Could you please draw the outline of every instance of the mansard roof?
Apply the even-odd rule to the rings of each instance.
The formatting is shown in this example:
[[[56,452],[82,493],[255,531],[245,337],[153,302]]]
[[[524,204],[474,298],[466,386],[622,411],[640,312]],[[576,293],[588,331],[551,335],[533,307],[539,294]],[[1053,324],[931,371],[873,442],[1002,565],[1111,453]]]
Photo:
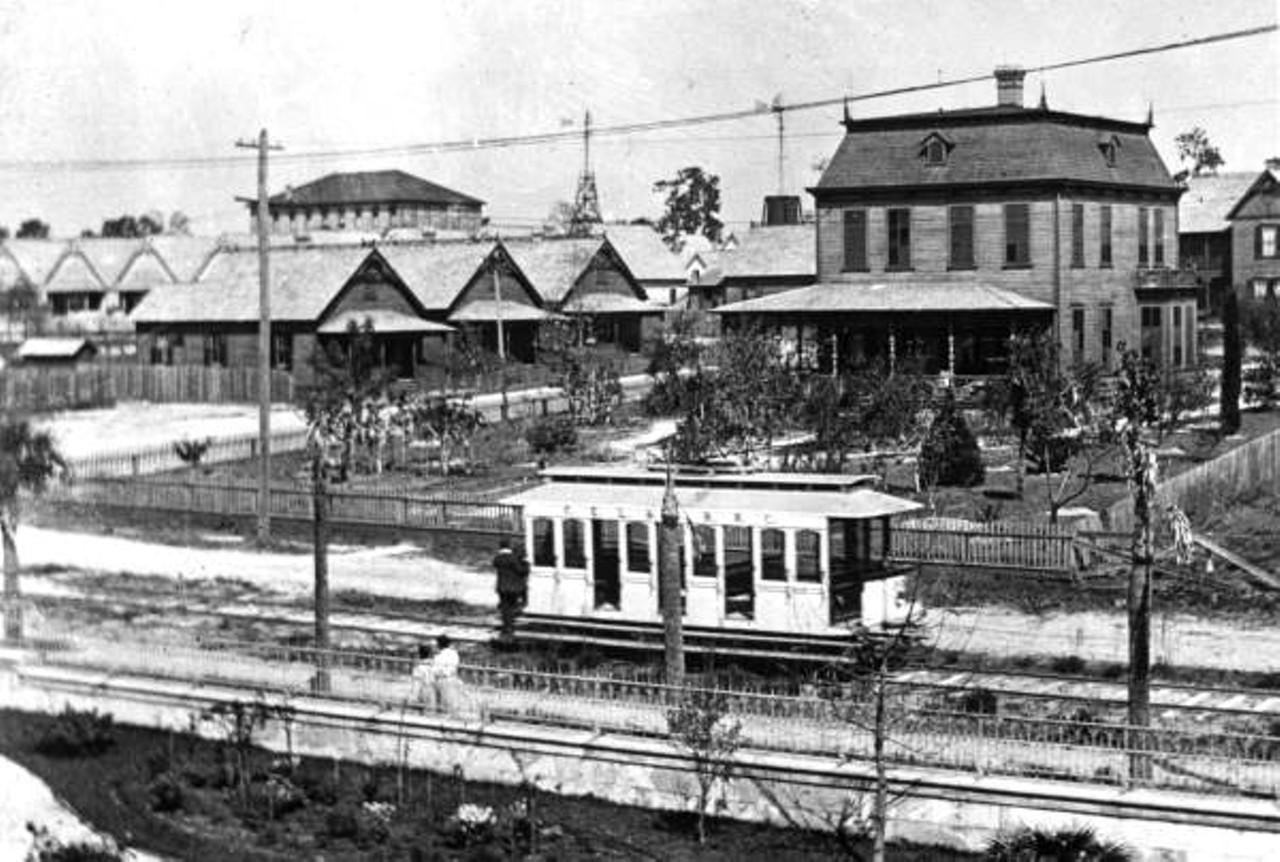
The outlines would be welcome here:
[[[1001,185],[1051,182],[1149,189],[1176,194],[1179,190],[1148,136],[1149,125],[1037,108],[995,106],[991,107],[845,121],[846,134],[816,187],[809,190],[818,197],[837,191],[946,188],[954,186]],[[921,142],[933,134],[944,138],[952,147],[944,164],[931,164],[921,156]],[[1104,146],[1114,141],[1118,146],[1114,163],[1109,165]]]

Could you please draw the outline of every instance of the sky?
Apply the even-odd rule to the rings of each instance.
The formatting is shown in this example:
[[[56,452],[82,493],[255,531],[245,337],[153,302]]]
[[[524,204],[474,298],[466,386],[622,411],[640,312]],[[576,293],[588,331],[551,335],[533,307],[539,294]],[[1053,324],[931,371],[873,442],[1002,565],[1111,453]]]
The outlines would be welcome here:
[[[951,0],[718,0],[551,0],[216,2],[0,0],[0,226],[38,215],[64,237],[124,213],[183,210],[201,235],[248,230],[247,210],[234,199],[257,188],[253,155],[233,145],[265,128],[285,149],[272,155],[269,184],[274,192],[333,171],[400,168],[484,200],[495,223],[517,226],[542,220],[557,200],[571,199],[582,162],[581,141],[449,153],[299,158],[309,152],[572,130],[589,109],[596,124],[607,125],[746,109],[778,97],[786,104],[985,74],[1000,63],[1032,67],[1273,23],[1280,12],[1277,0],[1163,0],[1159,4],[1104,0]],[[1033,105],[1043,85],[1051,108],[1140,121],[1154,105],[1153,139],[1172,171],[1177,169],[1174,135],[1201,125],[1226,159],[1226,170],[1254,171],[1280,152],[1280,37],[1275,34],[1028,76],[1026,101]],[[592,159],[605,218],[656,217],[662,206],[652,184],[689,164],[721,176],[724,219],[736,230],[760,216],[762,197],[779,191],[775,118],[767,113],[745,120],[592,141]],[[786,114],[784,188],[797,195],[817,180],[814,162],[833,153],[841,135],[839,106]],[[853,104],[855,117],[986,105],[995,102],[994,80]],[[103,166],[102,160],[220,159],[179,167]]]

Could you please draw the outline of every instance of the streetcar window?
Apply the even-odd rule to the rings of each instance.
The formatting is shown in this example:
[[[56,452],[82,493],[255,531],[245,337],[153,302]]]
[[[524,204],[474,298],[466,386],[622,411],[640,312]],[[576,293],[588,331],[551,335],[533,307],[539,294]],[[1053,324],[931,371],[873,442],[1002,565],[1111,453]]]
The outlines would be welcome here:
[[[547,518],[534,518],[533,523],[533,563],[538,566],[554,567],[556,562],[555,558],[554,535],[554,522]]]
[[[761,576],[762,580],[783,581],[787,580],[786,565],[786,534],[780,529],[764,529],[761,533]]]
[[[626,526],[627,558],[627,567],[628,571],[639,573],[650,573],[650,551],[649,524],[642,522],[629,522]]]
[[[799,530],[796,535],[796,581],[811,582],[822,582],[820,537],[818,532],[810,530]]]
[[[695,525],[693,529],[694,551],[694,576],[716,578],[718,574],[716,546],[717,536],[715,528],[707,525]]]
[[[582,521],[577,519],[566,519],[562,522],[564,558],[563,564],[565,568],[586,569],[586,563],[584,533],[584,525]]]

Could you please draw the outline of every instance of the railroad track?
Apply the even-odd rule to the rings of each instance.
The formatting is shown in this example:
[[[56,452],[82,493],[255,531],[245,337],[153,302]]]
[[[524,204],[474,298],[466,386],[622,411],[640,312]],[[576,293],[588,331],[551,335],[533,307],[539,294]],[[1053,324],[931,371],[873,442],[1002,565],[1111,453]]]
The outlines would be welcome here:
[[[181,615],[189,619],[201,617],[310,630],[314,621],[312,610],[301,603],[255,597],[252,606],[228,604],[225,600],[160,595],[148,590],[125,588],[108,593],[83,591],[34,577],[26,585],[26,599],[44,608],[77,607],[134,615]],[[892,675],[892,683],[917,697],[932,695],[961,697],[981,688],[1006,704],[1011,700],[1068,703],[1104,708],[1121,708],[1126,702],[1125,684],[1113,679],[1033,672],[997,672],[951,668],[907,668]],[[403,639],[410,642],[446,634],[462,643],[489,644],[495,639],[497,614],[479,618],[446,615],[375,613],[338,606],[331,615],[331,629]],[[1227,717],[1280,718],[1280,690],[1198,686],[1157,681],[1151,687],[1151,707],[1166,718],[1212,715]],[[776,639],[689,630],[686,639],[689,652],[730,658],[736,655],[786,664],[829,666],[839,662],[849,642],[809,637],[794,637],[786,650],[778,647]],[[643,654],[662,650],[659,630],[657,639],[639,637],[640,626],[623,622],[598,625],[567,638],[552,619],[531,618],[522,623],[521,640],[527,643],[563,643],[567,640],[583,645]]]

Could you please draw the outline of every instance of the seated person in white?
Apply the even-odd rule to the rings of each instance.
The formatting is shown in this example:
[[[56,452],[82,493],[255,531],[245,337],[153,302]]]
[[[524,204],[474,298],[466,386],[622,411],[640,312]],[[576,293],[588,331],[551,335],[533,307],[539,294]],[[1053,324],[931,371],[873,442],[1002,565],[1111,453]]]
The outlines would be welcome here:
[[[439,649],[432,662],[432,674],[437,708],[446,712],[460,712],[464,705],[464,693],[461,681],[458,677],[460,658],[449,636],[441,635],[438,639]]]
[[[437,706],[436,688],[434,682],[434,656],[435,650],[433,645],[425,643],[418,646],[418,659],[413,666],[411,674],[412,681],[411,692],[411,699],[427,710],[435,710]]]

